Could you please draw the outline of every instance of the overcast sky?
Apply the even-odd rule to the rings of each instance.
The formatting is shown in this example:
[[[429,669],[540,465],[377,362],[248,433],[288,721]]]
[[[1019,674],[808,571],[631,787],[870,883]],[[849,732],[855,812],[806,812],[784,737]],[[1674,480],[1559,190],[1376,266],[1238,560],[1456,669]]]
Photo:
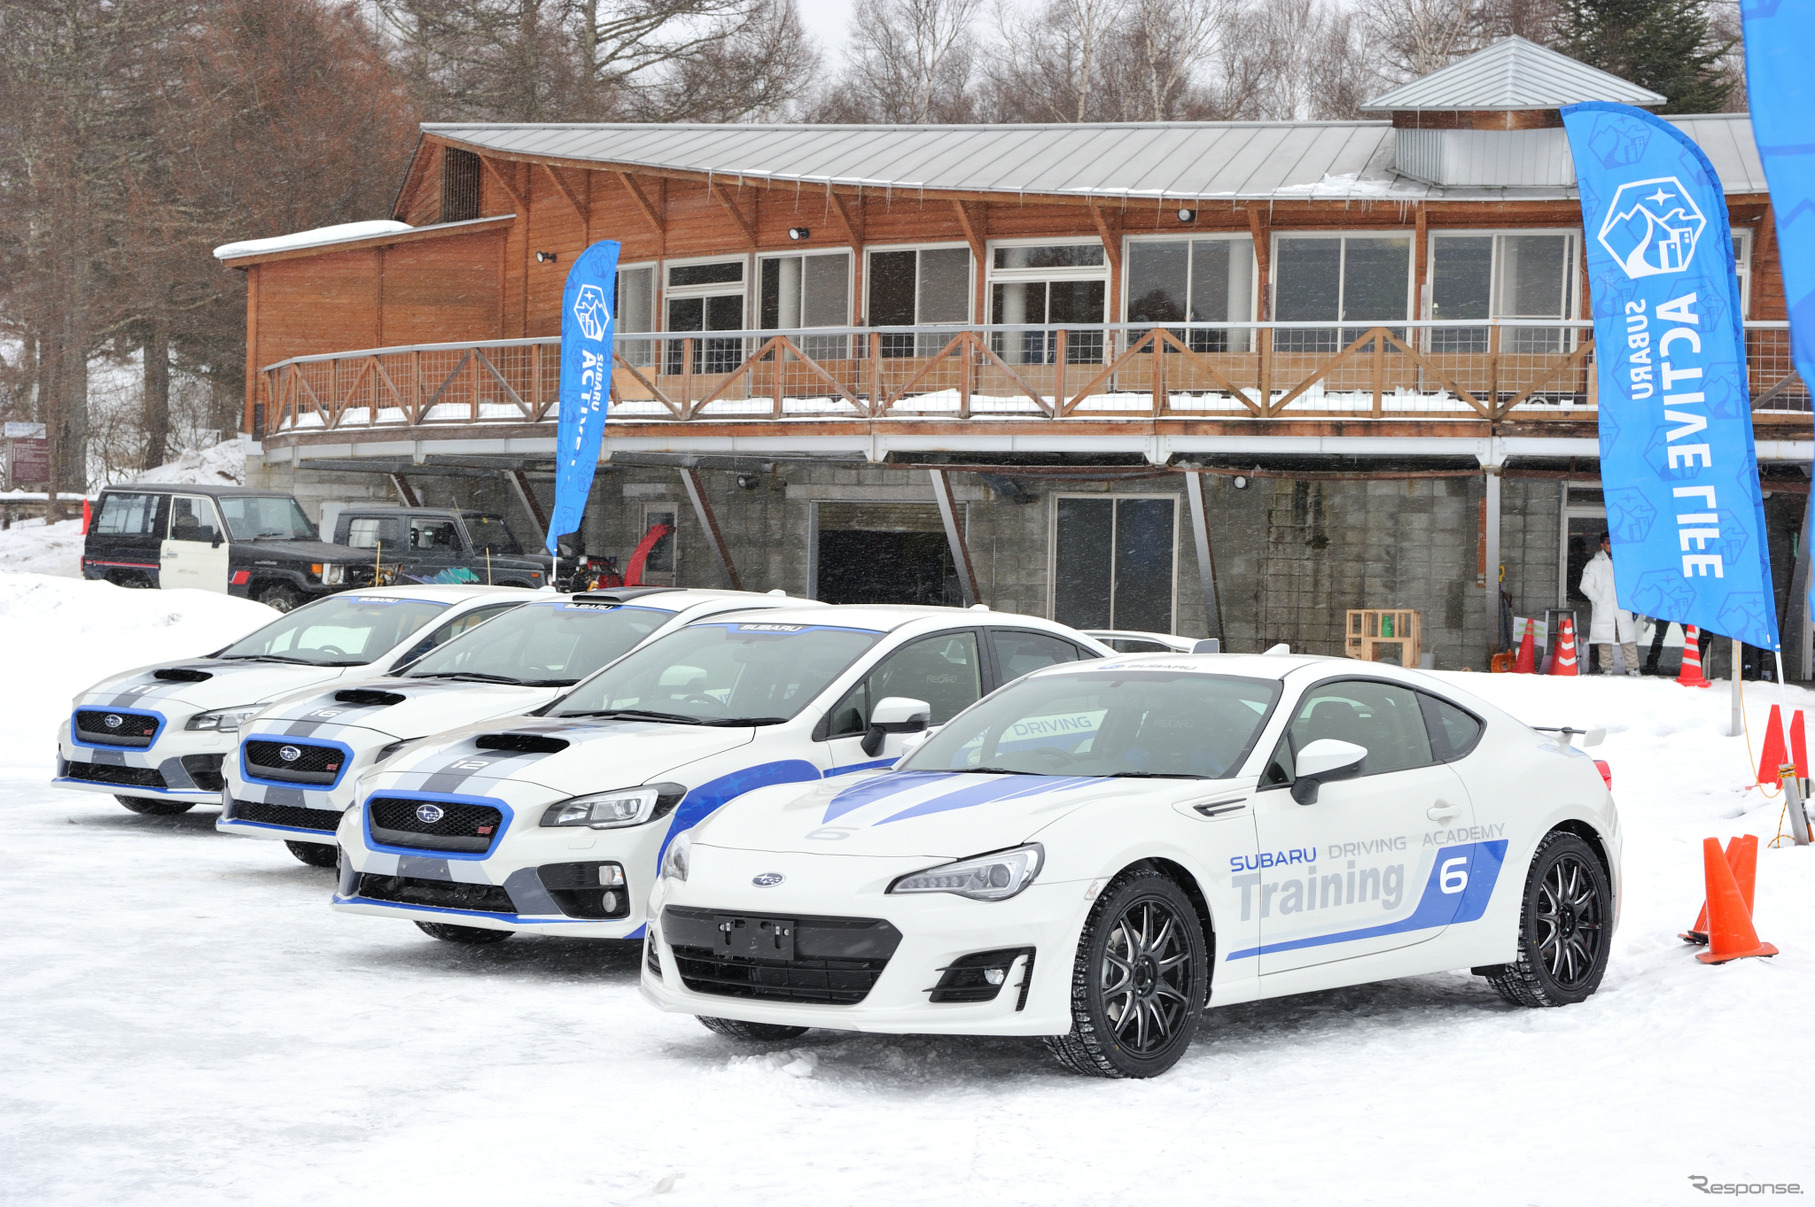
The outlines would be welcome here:
[[[836,58],[846,39],[848,24],[856,0],[797,0],[801,17],[807,29],[820,44],[830,57]]]

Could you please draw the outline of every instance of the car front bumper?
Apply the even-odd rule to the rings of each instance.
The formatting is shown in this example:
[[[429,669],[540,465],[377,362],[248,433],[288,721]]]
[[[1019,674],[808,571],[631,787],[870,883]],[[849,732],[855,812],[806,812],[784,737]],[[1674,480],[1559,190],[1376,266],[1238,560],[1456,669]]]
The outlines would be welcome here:
[[[898,1034],[1052,1035],[1071,1029],[1070,991],[1078,937],[1091,904],[1089,882],[1037,882],[1007,901],[981,902],[945,893],[888,896],[885,889],[894,878],[942,861],[937,858],[879,858],[781,854],[715,848],[695,843],[689,881],[662,880],[651,895],[648,946],[641,981],[642,996],[663,1010],[765,1023]],[[780,920],[794,923],[804,944],[815,925],[879,919],[899,933],[899,941],[880,968],[870,961],[871,986],[852,1004],[779,999],[774,984],[811,995],[827,960],[734,965],[735,974],[764,982],[760,997],[741,987],[702,992],[725,965],[706,961],[697,945],[678,958],[670,931],[678,925],[669,908]],[[1010,952],[1001,983],[987,1001],[933,1001],[947,969],[966,957]],[[778,885],[761,888],[753,879],[783,877]]]
[[[230,756],[238,734],[187,730],[178,725],[165,724],[149,748],[107,747],[72,740],[70,724],[67,717],[60,726],[55,784],[62,787],[114,796],[139,796],[201,804],[219,804],[222,798],[224,760]]]

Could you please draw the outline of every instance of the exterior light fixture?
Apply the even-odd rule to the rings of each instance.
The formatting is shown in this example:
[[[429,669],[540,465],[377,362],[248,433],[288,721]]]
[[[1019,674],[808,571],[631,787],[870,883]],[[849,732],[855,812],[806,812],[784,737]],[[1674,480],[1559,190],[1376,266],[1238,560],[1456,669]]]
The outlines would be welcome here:
[[[1179,222],[1184,223],[1190,223],[1194,221],[1196,217],[1196,210],[1188,207],[1180,207],[1177,211],[1176,215]]]
[[[536,251],[535,256],[538,263],[555,263],[558,258],[558,253],[550,251]]]
[[[801,225],[800,227],[789,227],[788,234],[791,241],[804,241],[808,239],[810,235],[810,229]]]
[[[1233,486],[1238,490],[1242,490],[1246,489],[1249,480],[1246,476],[1238,475],[1233,478]]]

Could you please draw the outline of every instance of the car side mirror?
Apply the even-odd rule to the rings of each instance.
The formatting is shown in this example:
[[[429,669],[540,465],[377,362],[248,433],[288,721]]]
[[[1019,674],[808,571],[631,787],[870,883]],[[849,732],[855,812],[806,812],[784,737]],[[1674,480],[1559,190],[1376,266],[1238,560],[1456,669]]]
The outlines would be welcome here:
[[[1368,751],[1364,746],[1335,739],[1319,739],[1308,744],[1296,757],[1296,776],[1291,791],[1293,799],[1300,805],[1316,804],[1321,783],[1357,777],[1361,774]]]
[[[881,751],[887,733],[917,733],[927,729],[930,722],[930,704],[926,701],[903,697],[888,697],[879,701],[872,711],[870,725],[861,742],[861,748],[866,755],[874,756]]]
[[[212,548],[219,548],[223,542],[222,535],[217,531],[213,534],[212,541]]]
[[[1191,652],[1197,654],[1221,654],[1221,642],[1219,638],[1207,638],[1196,641]]]

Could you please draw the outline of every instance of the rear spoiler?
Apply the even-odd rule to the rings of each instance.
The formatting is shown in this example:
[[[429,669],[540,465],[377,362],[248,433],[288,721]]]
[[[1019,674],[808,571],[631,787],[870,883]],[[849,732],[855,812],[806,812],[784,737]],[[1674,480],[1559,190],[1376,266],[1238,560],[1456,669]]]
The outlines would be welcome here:
[[[1544,727],[1532,726],[1536,732],[1552,734],[1560,747],[1567,748],[1571,746],[1574,737],[1579,736],[1583,738],[1582,744],[1584,748],[1599,746],[1604,740],[1606,732],[1604,726],[1584,730],[1567,727]]]

